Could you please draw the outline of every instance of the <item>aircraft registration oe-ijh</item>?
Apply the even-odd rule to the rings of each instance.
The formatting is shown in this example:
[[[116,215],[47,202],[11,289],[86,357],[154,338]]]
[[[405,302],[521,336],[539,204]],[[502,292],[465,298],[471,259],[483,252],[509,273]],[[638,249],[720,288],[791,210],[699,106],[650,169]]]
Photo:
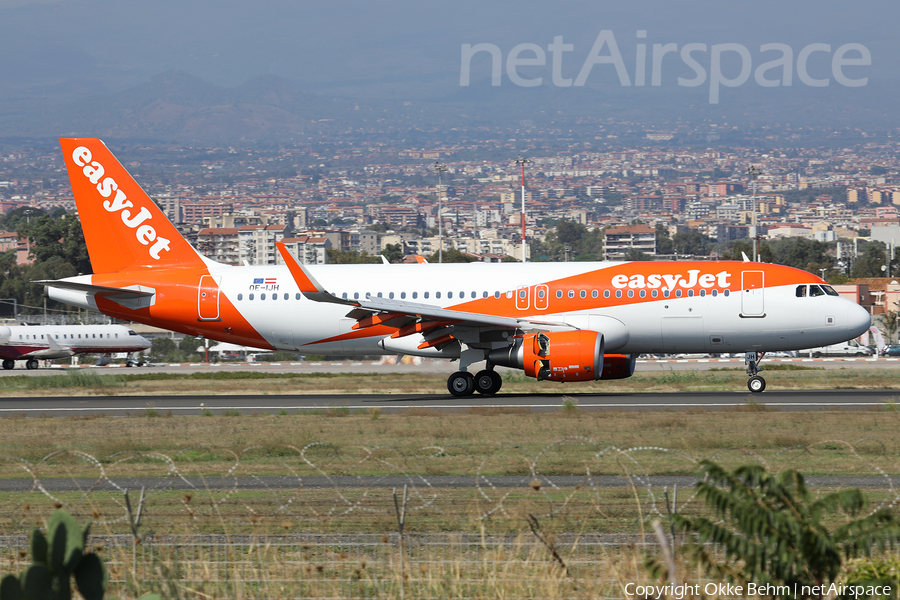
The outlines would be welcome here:
[[[67,325],[63,326],[0,326],[0,357],[3,369],[9,370],[14,368],[16,360],[25,360],[26,369],[36,369],[41,359],[53,359],[70,357],[77,354],[104,354],[139,352],[151,348],[151,342],[125,326],[119,325]]]
[[[81,138],[60,140],[94,273],[45,282],[50,298],[112,316],[207,338],[257,347],[332,355],[399,354],[458,360],[458,369],[448,379],[448,390],[456,396],[497,394],[503,382],[495,366],[514,367],[539,380],[569,382],[627,378],[633,374],[640,353],[745,353],[750,391],[762,392],[767,382],[757,373],[764,351],[803,349],[845,341],[865,333],[871,316],[857,304],[841,297],[820,278],[801,270],[779,265],[734,261],[361,265],[302,265],[280,242],[276,245],[286,265],[234,266],[220,264],[201,255],[181,235],[99,139]],[[473,376],[467,369],[484,360],[486,367]]]

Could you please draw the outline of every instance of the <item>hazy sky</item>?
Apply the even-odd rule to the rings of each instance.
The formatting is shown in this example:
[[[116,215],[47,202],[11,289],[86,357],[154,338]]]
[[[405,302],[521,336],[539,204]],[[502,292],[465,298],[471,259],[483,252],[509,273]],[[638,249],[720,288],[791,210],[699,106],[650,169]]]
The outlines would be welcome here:
[[[515,97],[536,86],[566,99],[588,89],[649,103],[664,102],[673,95],[702,106],[726,107],[745,97],[766,104],[785,102],[806,105],[826,99],[865,109],[887,102],[900,91],[900,37],[896,33],[900,3],[872,0],[851,6],[844,0],[758,0],[754,2],[724,2],[720,0],[635,0],[631,2],[575,0],[559,3],[531,0],[504,3],[463,0],[441,4],[409,0],[360,1],[232,0],[0,0],[0,96],[109,93],[123,90],[170,70],[180,70],[219,86],[236,86],[260,75],[278,75],[310,91],[363,98],[426,99],[495,97],[499,92]]]

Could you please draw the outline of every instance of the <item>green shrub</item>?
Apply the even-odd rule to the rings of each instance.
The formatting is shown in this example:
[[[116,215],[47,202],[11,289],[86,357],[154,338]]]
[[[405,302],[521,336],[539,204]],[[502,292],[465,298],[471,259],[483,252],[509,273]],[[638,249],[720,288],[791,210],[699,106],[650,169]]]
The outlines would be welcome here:
[[[790,590],[836,582],[845,561],[860,557],[871,557],[900,540],[900,520],[890,509],[884,508],[861,517],[866,506],[864,495],[857,487],[817,496],[809,491],[801,474],[791,468],[775,475],[758,465],[742,466],[730,472],[712,461],[703,461],[698,476],[697,495],[715,514],[714,518],[690,517],[674,514],[670,517],[675,530],[686,534],[685,551],[713,580],[783,586]],[[869,586],[877,579],[878,585],[897,584],[877,570],[860,574]],[[712,547],[725,556],[725,561],[717,560],[711,552]],[[651,562],[651,566],[658,576],[665,569]],[[798,592],[797,598],[816,596]],[[775,597],[795,597],[792,593]],[[829,525],[840,520],[843,524]]]

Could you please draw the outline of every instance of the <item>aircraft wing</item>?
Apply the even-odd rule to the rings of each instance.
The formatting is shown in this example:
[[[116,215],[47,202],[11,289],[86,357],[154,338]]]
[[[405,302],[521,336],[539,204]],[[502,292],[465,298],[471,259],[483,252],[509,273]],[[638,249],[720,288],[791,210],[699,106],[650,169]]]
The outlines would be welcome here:
[[[378,325],[384,325],[398,329],[391,337],[402,337],[420,332],[429,340],[440,340],[439,344],[426,341],[427,346],[438,346],[451,341],[452,334],[466,328],[535,331],[551,331],[557,329],[572,329],[571,325],[556,322],[500,316],[448,309],[433,305],[386,298],[347,299],[339,298],[329,293],[287,249],[282,243],[278,242],[277,246],[301,292],[311,300],[344,305],[351,309],[347,316],[358,320],[353,329],[361,329]]]

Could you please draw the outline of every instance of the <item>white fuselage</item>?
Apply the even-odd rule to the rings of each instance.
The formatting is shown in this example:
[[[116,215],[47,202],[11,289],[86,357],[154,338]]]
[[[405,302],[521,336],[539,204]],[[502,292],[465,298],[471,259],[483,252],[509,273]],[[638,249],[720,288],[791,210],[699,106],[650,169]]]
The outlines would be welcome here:
[[[550,285],[543,300],[536,297],[538,283],[582,276],[587,272],[619,263],[562,263],[490,264],[473,263],[434,265],[344,265],[308,267],[325,289],[339,297],[360,298],[381,296],[466,310],[466,303],[497,297],[516,298],[515,313],[506,316],[528,317],[539,314],[541,319],[604,332],[607,352],[626,353],[669,352],[741,352],[759,350],[793,350],[843,341],[861,335],[869,326],[869,315],[859,305],[837,296],[796,297],[794,284],[763,288],[752,298],[753,310],[748,310],[748,297],[739,290],[664,298],[628,304],[626,291],[617,301],[614,288],[584,282]],[[323,354],[369,354],[389,352],[379,346],[380,337],[346,338],[356,320],[347,317],[348,307],[310,301],[300,293],[285,266],[210,268],[221,291],[259,333],[276,349],[300,349]],[[569,299],[570,288],[578,301],[582,289],[593,306],[578,310]],[[599,292],[596,301],[591,298],[594,288]],[[274,283],[253,283],[260,279]],[[341,335],[345,339],[326,341]],[[603,298],[608,289],[611,298]]]
[[[30,358],[50,359],[67,357],[75,354],[96,353],[100,354],[143,351],[151,347],[150,341],[122,325],[65,325],[55,326],[0,326],[0,358],[11,360]]]

